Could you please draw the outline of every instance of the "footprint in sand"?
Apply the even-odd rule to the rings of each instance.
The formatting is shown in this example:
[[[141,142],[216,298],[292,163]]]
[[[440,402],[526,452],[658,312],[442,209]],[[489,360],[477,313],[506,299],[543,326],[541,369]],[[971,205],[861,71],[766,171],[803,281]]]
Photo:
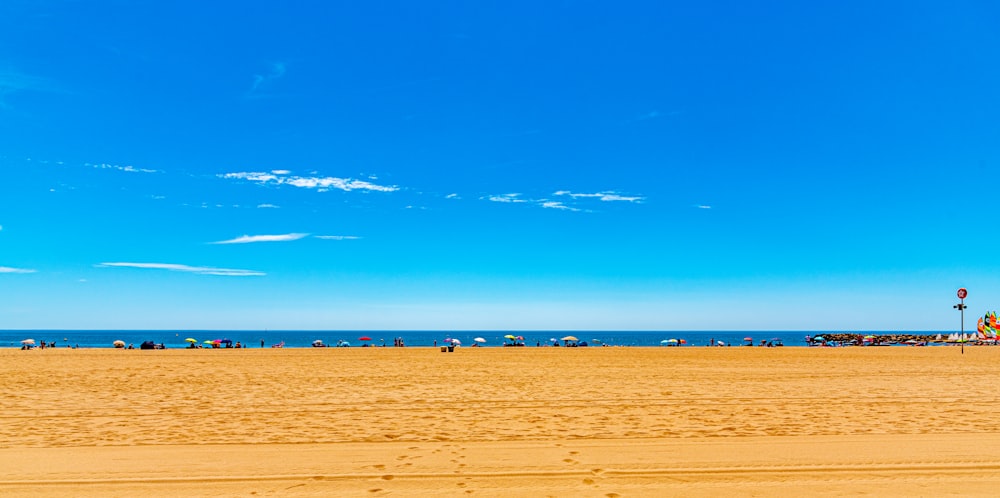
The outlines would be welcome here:
[[[382,464],[376,464],[378,465],[375,465],[372,467],[378,470],[382,470],[385,469],[386,466]]]
[[[394,476],[392,475],[385,475],[381,476],[382,481],[383,480],[389,481],[394,479]]]
[[[383,490],[381,489],[383,488],[375,488],[367,490],[369,491],[367,492],[371,493],[377,493]]]
[[[589,478],[586,478],[582,480],[583,484],[590,485],[594,484],[594,480]]]
[[[579,463],[579,462],[573,459],[567,458],[568,459],[563,459],[563,462],[570,464],[575,464]]]

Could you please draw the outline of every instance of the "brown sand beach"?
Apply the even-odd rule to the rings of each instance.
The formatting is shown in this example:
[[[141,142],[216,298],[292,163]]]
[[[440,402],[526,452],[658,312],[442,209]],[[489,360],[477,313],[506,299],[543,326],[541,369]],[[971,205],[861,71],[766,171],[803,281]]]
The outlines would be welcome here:
[[[428,348],[189,350],[0,350],[0,495],[5,496],[774,496],[992,496],[1000,489],[1000,388],[996,376],[1000,348],[983,347],[881,348],[785,348],[460,348],[451,354]]]

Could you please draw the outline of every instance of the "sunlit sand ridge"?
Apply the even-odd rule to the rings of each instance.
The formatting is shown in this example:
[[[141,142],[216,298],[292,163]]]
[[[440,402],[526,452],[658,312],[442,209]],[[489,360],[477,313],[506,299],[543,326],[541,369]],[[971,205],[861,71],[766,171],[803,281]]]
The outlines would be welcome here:
[[[877,494],[882,495],[992,495],[1000,484],[1000,389],[993,373],[1000,361],[1000,348],[895,348],[731,348],[460,348],[451,354],[428,348],[189,350],[146,351],[94,350],[0,351],[0,492],[5,496],[250,496],[515,495],[534,496],[664,496]]]

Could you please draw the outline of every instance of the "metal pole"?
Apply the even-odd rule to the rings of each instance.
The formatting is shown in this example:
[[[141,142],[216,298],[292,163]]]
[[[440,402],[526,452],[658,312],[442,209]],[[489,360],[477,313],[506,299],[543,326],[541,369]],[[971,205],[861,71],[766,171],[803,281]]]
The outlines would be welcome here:
[[[962,298],[961,302],[958,306],[958,311],[962,312],[962,354],[965,354],[965,298]]]

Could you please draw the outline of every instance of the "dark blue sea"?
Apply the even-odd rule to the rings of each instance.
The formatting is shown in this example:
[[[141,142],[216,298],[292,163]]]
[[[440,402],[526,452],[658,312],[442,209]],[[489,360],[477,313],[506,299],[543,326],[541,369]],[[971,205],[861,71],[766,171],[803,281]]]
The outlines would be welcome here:
[[[679,347],[702,347],[721,342],[725,345],[737,346],[747,344],[749,339],[756,346],[762,341],[780,342],[786,346],[807,346],[805,337],[840,332],[836,331],[509,331],[343,331],[241,330],[217,331],[195,330],[0,330],[0,347],[21,347],[22,340],[33,339],[37,342],[55,343],[56,347],[112,348],[115,341],[122,341],[137,348],[146,341],[162,344],[169,349],[187,347],[189,338],[202,345],[207,341],[228,339],[254,348],[267,347],[278,344],[292,348],[311,347],[312,343],[318,340],[329,346],[341,344],[357,347],[367,344],[393,346],[396,339],[401,339],[407,346],[426,347],[445,344],[447,339],[457,339],[464,346],[472,346],[477,338],[484,339],[480,347],[499,347],[511,342],[507,335],[523,338],[514,340],[529,347],[549,345],[556,339],[562,345],[564,337],[572,336],[589,346],[613,346],[658,347],[676,344],[662,342],[676,339]],[[895,333],[936,334],[936,331],[907,332],[903,331],[851,331],[848,333],[877,335]],[[361,341],[361,337],[369,337],[371,341]],[[939,332],[946,336],[949,332]]]

